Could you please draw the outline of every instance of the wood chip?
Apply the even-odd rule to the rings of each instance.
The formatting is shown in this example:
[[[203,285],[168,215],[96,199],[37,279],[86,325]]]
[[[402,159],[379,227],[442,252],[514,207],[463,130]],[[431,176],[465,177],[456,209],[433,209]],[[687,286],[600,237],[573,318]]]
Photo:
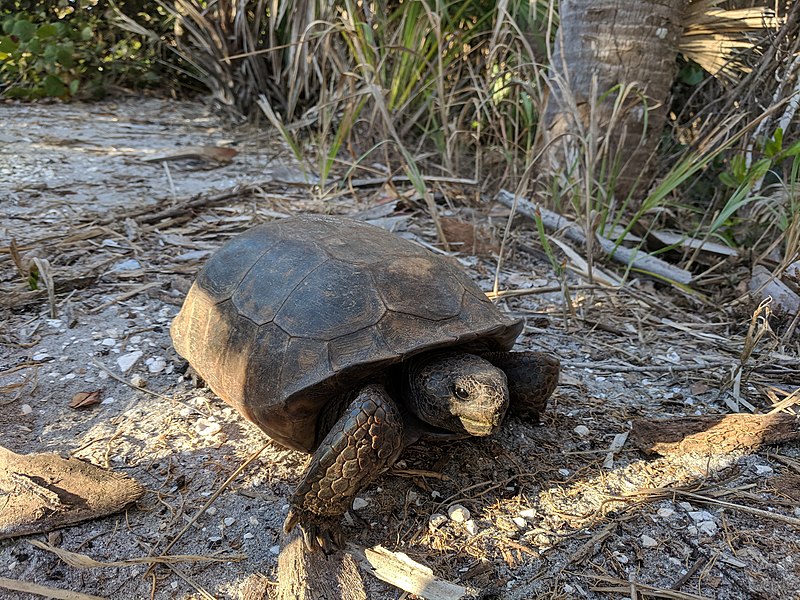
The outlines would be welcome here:
[[[475,590],[443,580],[434,576],[431,569],[413,560],[402,552],[393,552],[381,546],[376,546],[370,549],[365,549],[364,555],[371,571],[376,577],[409,593],[415,594],[427,600],[457,600],[470,597],[475,595]]]
[[[20,455],[0,446],[0,505],[4,506],[0,514],[0,539],[45,532],[61,527],[104,516],[120,511],[143,495],[145,490],[133,479],[125,475],[106,470],[74,458],[63,458],[56,454],[45,453],[41,454]]]

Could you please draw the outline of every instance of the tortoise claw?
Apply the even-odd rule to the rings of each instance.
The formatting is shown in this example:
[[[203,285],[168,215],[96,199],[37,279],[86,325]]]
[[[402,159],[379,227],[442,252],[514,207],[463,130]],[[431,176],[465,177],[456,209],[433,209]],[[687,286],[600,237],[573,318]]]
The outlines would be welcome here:
[[[324,518],[308,513],[300,514],[304,512],[293,507],[289,513],[284,524],[284,531],[288,534],[299,524],[306,549],[310,552],[315,552],[321,549],[327,556],[339,550],[344,548],[346,541],[342,530],[337,520]]]

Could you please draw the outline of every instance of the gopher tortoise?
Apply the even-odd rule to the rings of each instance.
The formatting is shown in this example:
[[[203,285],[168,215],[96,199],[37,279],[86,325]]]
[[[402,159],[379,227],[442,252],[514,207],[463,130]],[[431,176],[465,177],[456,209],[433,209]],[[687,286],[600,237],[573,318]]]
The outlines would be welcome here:
[[[280,444],[314,455],[292,498],[284,530],[300,525],[308,548],[328,550],[343,542],[339,522],[359,491],[395,461],[404,448],[420,439],[450,440],[471,436],[487,436],[497,430],[509,408],[525,418],[537,420],[558,380],[559,361],[539,352],[509,352],[524,324],[502,313],[451,259],[436,255],[401,237],[362,222],[330,216],[300,216],[257,226],[227,242],[202,268],[170,330],[174,346],[215,393]]]

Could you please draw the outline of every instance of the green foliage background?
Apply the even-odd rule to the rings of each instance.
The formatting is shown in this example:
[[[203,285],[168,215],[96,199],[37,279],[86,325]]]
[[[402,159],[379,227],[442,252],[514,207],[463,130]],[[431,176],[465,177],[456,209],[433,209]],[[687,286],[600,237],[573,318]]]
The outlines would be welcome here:
[[[156,3],[142,0],[121,0],[115,3],[109,0],[11,0],[0,5],[0,97],[34,99],[45,97],[97,97],[103,95],[109,86],[140,87],[157,83],[160,71],[159,48],[147,42],[145,38],[127,32],[115,26],[115,8],[149,23],[152,28],[163,31],[169,24]]]

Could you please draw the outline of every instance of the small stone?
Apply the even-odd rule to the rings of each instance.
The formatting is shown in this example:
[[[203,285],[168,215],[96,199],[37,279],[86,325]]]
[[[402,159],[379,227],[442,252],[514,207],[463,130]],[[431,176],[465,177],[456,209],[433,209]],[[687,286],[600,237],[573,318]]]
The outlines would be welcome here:
[[[532,508],[528,509],[524,509],[519,512],[519,516],[527,520],[533,520],[537,518],[538,514],[536,510]]]
[[[275,555],[279,555],[280,553],[280,546],[278,545],[274,545],[269,548],[269,550],[270,552]]]
[[[134,259],[130,259],[117,263],[111,272],[132,271],[141,268],[141,264]]]
[[[110,347],[114,347],[117,343],[116,339],[110,338],[106,338],[101,341],[101,345],[103,346]]]
[[[136,363],[143,355],[143,351],[134,351],[120,356],[117,359],[117,363],[120,369],[123,373],[127,373]]]
[[[105,398],[101,401],[101,405],[108,405],[112,404],[116,402],[115,398],[111,396]]]
[[[45,352],[42,352],[35,354],[32,356],[32,360],[36,361],[40,361],[45,360],[45,359],[51,357]]]
[[[569,476],[571,472],[569,469],[565,468],[562,468],[558,470],[558,472],[561,476],[566,478],[567,477]]]
[[[703,521],[714,521],[714,517],[710,512],[703,510],[699,511],[689,511],[688,514],[691,519],[696,523]]]
[[[149,362],[147,366],[150,373],[156,374],[162,372],[166,368],[167,364],[165,359],[161,357],[157,357]]]
[[[360,497],[357,497],[353,499],[352,508],[355,510],[359,510],[369,505],[368,501]]]
[[[655,548],[658,544],[657,540],[643,533],[640,538],[640,542],[643,548]]]
[[[477,534],[478,530],[477,526],[474,520],[470,519],[464,523],[464,527],[467,532],[471,537]]]
[[[620,563],[624,565],[628,563],[629,562],[629,558],[625,555],[617,551],[614,551],[613,554],[614,558]]]
[[[248,532],[243,534],[243,539],[252,539],[254,536],[254,534],[250,532]]]
[[[28,404],[23,404],[21,407],[21,411],[23,415],[30,415],[33,411],[32,407]]]
[[[713,521],[703,521],[698,523],[697,527],[700,533],[709,537],[713,536],[717,533],[718,529],[717,524]]]
[[[212,516],[216,514],[217,512],[217,508],[212,506],[213,507],[209,507],[205,512],[207,515]]]
[[[563,589],[564,593],[570,595],[575,591],[574,587],[568,584],[564,584]]]
[[[673,515],[675,511],[671,508],[667,507],[658,508],[657,515],[662,518],[667,518]]]
[[[146,383],[146,379],[138,374],[134,374],[130,380],[131,385],[135,387],[140,388],[145,387]]]
[[[448,517],[452,520],[456,522],[464,522],[470,519],[470,511],[465,507],[459,504],[455,504],[448,508]]]
[[[522,530],[526,529],[528,525],[528,523],[524,518],[517,516],[518,517],[513,517],[512,520],[517,527]]]
[[[178,588],[179,584],[177,581],[172,581],[170,584],[171,588],[174,590],[176,590]]]
[[[222,428],[220,424],[214,421],[207,419],[199,419],[195,425],[194,429],[197,434],[204,437],[210,437],[220,432]]]
[[[757,475],[766,475],[772,473],[773,471],[772,467],[768,465],[755,465],[755,471]]]
[[[210,536],[208,539],[208,541],[213,543],[216,542],[220,542],[222,539],[222,537],[217,535],[213,535],[215,536]]]
[[[682,508],[684,510],[689,511],[693,511],[694,507],[688,502],[684,501],[678,503],[678,507]]]
[[[431,530],[435,530],[439,528],[449,521],[446,515],[439,513],[433,513],[429,518],[428,525]]]
[[[431,491],[431,498],[435,500],[440,498],[442,497],[441,493],[436,490],[432,490],[434,491]]]
[[[235,523],[236,519],[232,517],[227,517],[223,519],[223,522],[226,527],[230,527],[231,526]]]
[[[694,536],[698,534],[698,529],[697,527],[692,525],[687,527],[687,531],[689,534]]]
[[[578,435],[582,437],[586,436],[590,433],[589,428],[583,425],[578,425],[580,426],[575,427],[574,432]]]

